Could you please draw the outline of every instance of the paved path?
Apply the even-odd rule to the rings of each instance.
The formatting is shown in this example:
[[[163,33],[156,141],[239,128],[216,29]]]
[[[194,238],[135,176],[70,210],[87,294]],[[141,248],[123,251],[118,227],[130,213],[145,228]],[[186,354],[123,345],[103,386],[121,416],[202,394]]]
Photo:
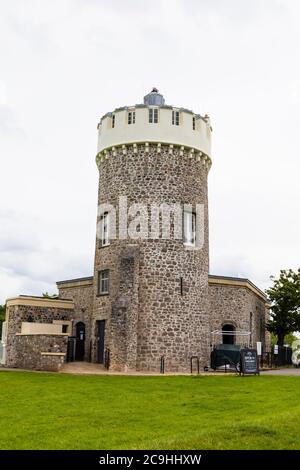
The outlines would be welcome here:
[[[189,372],[188,373],[178,372],[179,373],[171,372],[165,372],[165,374],[161,374],[160,372],[137,372],[133,371],[125,372],[116,372],[109,370],[105,369],[103,365],[95,363],[83,362],[77,362],[65,363],[59,373],[77,374],[104,375],[110,375],[133,376],[191,376]],[[201,375],[205,375],[209,376],[216,375],[230,375],[235,374],[234,372],[225,374],[223,371],[219,372],[212,371],[214,372],[201,372]]]
[[[84,362],[79,362],[65,363],[62,367],[59,373],[73,374],[84,375],[108,375],[131,376],[177,376],[191,376],[191,373],[181,373],[167,372],[164,374],[157,372],[137,372],[133,371],[127,372],[116,372],[109,370],[105,369],[103,365],[95,363]],[[42,371],[21,369],[11,368],[7,368],[0,366],[0,371],[25,372],[48,373],[48,371]],[[222,372],[201,372],[201,375],[211,376],[214,375],[234,375],[234,373],[229,373],[225,374],[222,370]],[[195,373],[192,375],[196,375]]]
[[[265,371],[261,371],[261,374],[264,375],[282,375],[286,376],[288,375],[299,376],[300,378],[300,368],[296,368],[292,367],[294,368],[276,369]]]
[[[82,362],[65,363],[60,372],[62,373],[77,374],[105,375],[115,375],[148,376],[160,376],[163,374],[152,372],[115,372],[109,371],[102,365],[94,363]],[[286,376],[291,375],[300,377],[300,368],[293,368],[277,369],[261,371],[261,375],[282,375]],[[206,375],[210,376],[215,375],[229,375],[229,373],[225,374],[222,370],[222,372],[215,372],[201,373],[201,375]],[[185,375],[190,376],[190,373],[166,373],[163,375]]]
[[[62,367],[60,371],[60,372],[64,373],[79,374],[102,374],[106,372],[106,370],[103,365],[86,362],[81,361],[83,362],[73,362],[65,363]]]
[[[77,374],[82,375],[104,375],[149,376],[163,376],[159,372],[155,373],[139,372],[114,372],[106,370],[103,365],[98,364],[94,363],[82,362],[65,363],[59,373]],[[291,368],[269,370],[261,371],[261,375],[265,375],[300,376],[300,368],[295,368],[291,367]],[[47,371],[39,371],[19,369],[15,369],[5,368],[0,366],[0,371],[29,372],[34,372],[47,373]],[[222,372],[201,372],[201,375],[212,376],[237,375],[234,373],[229,373],[225,374],[222,370]],[[163,375],[168,376],[183,375],[190,376],[190,373],[166,373]]]
[[[76,374],[109,375],[144,376],[160,376],[163,374],[152,372],[136,372],[132,371],[128,372],[115,372],[106,370],[103,365],[95,363],[83,362],[72,362],[64,364],[62,368],[59,372],[62,373]],[[191,375],[189,374],[180,373],[176,374],[175,373],[169,374],[167,373],[163,375]]]

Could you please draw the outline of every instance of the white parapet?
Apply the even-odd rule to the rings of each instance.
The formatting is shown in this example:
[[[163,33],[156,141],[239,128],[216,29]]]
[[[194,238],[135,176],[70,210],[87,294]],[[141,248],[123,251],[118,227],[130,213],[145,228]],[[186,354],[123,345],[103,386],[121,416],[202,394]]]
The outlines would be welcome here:
[[[134,107],[120,108],[111,113],[106,114],[101,120],[98,127],[99,131],[98,144],[98,153],[113,147],[129,144],[146,142],[151,143],[161,143],[172,144],[194,149],[203,153],[211,158],[211,125],[208,117],[203,117],[185,109],[180,109],[169,106],[158,106],[138,105]],[[149,122],[150,120],[154,121],[153,114],[149,119],[149,113],[151,109],[156,109],[155,122]]]

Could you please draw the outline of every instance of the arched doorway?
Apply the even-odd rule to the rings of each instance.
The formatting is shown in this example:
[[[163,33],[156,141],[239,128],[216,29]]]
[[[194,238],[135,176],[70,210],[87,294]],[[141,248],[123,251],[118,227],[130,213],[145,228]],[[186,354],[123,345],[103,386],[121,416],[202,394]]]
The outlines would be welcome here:
[[[233,325],[229,324],[225,324],[224,326],[223,324],[222,331],[223,333],[222,338],[223,344],[231,344],[231,345],[235,344],[235,335],[234,337],[235,328]],[[232,332],[234,334],[229,334]]]
[[[79,361],[83,361],[84,360],[85,348],[85,324],[82,322],[78,322],[76,325],[76,345],[75,356],[75,360]]]

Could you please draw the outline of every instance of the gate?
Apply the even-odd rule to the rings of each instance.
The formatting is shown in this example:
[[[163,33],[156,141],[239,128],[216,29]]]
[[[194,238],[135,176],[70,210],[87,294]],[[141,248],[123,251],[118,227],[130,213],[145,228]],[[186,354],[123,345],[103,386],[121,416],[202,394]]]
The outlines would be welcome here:
[[[70,337],[72,336],[68,337],[67,352],[66,362],[73,362],[75,361],[76,343],[76,337]]]

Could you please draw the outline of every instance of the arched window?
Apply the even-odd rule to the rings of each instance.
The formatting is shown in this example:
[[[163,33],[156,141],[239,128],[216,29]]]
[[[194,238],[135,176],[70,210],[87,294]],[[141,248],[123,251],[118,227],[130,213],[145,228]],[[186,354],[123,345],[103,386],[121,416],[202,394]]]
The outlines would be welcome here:
[[[235,337],[233,333],[235,332],[235,328],[233,325],[229,324],[225,324],[222,328],[223,336],[222,335],[223,340],[223,344],[235,344]]]

